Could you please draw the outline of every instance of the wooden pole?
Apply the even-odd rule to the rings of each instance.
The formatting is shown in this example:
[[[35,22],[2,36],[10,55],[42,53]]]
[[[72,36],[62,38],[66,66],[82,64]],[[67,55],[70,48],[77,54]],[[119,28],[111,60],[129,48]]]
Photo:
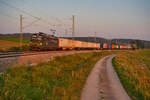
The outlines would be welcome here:
[[[74,48],[74,44],[73,40],[74,40],[75,29],[75,25],[74,25],[75,23],[74,18],[74,14],[72,17],[72,50]]]
[[[23,35],[22,30],[22,15],[20,15],[20,49],[22,46],[22,33]]]
[[[75,23],[74,19],[75,21],[74,16],[73,14],[72,19],[72,40],[74,40],[75,30],[75,24],[74,26]]]

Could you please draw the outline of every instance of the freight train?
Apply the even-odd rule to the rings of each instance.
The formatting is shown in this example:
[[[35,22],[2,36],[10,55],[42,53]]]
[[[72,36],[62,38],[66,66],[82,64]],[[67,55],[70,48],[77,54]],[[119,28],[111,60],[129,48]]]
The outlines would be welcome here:
[[[43,50],[73,50],[71,49],[79,50],[88,49],[90,50],[95,49],[99,50],[100,49],[104,50],[107,49],[132,49],[133,47],[133,46],[129,44],[127,45],[114,44],[108,43],[101,43],[85,42],[76,40],[72,40],[68,39],[55,37],[54,35],[48,35],[44,33],[41,32],[33,34],[31,38],[31,43],[32,41],[31,46],[30,44],[32,50],[40,51]]]

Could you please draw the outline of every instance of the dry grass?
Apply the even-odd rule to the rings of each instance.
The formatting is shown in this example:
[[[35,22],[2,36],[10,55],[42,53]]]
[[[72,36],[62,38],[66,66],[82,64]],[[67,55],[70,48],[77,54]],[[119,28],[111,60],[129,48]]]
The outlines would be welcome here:
[[[0,37],[0,40],[3,40],[13,42],[19,43],[20,42],[20,38],[14,37]],[[30,39],[26,39],[24,37],[22,42],[26,44],[30,43]]]
[[[19,44],[20,40],[19,38],[11,37],[0,37],[0,50],[5,51],[13,47],[19,47],[20,46],[20,42]],[[28,39],[23,39],[22,43],[23,41],[23,45],[26,45],[30,43],[30,40]]]
[[[12,47],[18,47],[19,45],[19,43],[9,41],[1,40],[0,41],[0,49],[2,50],[6,50]]]
[[[20,48],[17,48],[20,46],[20,42],[19,44],[20,40],[19,38],[11,37],[0,37],[0,51],[5,51],[10,50],[12,51]],[[28,39],[23,39],[22,43],[23,42],[22,46],[23,44],[23,47],[29,44],[30,42],[30,40]]]
[[[131,97],[134,100],[150,100],[150,50],[136,50],[138,51],[134,51],[126,53],[121,54],[113,59],[113,63],[116,70],[120,78],[120,79],[128,93]]]
[[[95,53],[97,52],[91,53],[84,53],[71,55],[60,57],[56,57],[54,60],[47,63],[43,63],[36,66],[29,67],[25,66],[21,66],[12,68],[7,70],[3,75],[0,75],[0,98],[6,100],[57,100],[79,100],[82,89],[88,75],[91,70],[96,62],[101,58],[104,56],[112,54],[117,52],[112,52],[106,51],[108,52],[103,52]]]

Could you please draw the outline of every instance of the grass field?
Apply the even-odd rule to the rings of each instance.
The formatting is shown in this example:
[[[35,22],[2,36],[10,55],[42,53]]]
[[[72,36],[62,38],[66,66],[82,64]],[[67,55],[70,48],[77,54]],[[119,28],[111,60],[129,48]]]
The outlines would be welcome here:
[[[123,85],[126,90],[131,98],[134,100],[150,100],[150,50],[136,50],[138,51],[134,51],[126,53],[121,54],[113,59],[113,64]]]
[[[80,95],[84,84],[89,73],[99,59],[107,55],[113,54],[117,52],[113,52],[105,51],[104,52],[84,53],[77,54],[59,57],[57,57],[52,61],[34,66],[30,67],[24,66],[20,66],[8,69],[4,74],[0,76],[0,99],[5,100],[56,100],[80,100]]]
[[[7,37],[0,37],[0,50],[4,50],[4,51],[9,49],[10,48],[15,47],[19,47],[20,46],[19,41],[20,43],[20,39],[19,38]],[[29,44],[30,42],[30,40],[28,39],[23,39],[22,43],[23,41],[23,45]]]
[[[12,47],[18,47],[19,45],[19,43],[12,42],[3,40],[0,40],[0,49],[2,50],[6,50]]]
[[[0,40],[3,40],[13,42],[19,43],[20,42],[20,38],[12,37],[0,37]],[[28,39],[23,39],[23,41],[22,42],[26,44],[30,43],[30,40]]]

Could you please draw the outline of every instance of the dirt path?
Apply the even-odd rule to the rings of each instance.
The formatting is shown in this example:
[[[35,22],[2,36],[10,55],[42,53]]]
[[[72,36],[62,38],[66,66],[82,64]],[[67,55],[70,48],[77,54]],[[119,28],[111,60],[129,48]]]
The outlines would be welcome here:
[[[127,94],[121,84],[117,75],[112,66],[112,58],[116,55],[110,55],[112,56],[107,56],[102,59],[96,63],[95,67],[93,69],[88,77],[88,78],[82,92],[81,96],[81,100],[130,100],[129,96]]]

